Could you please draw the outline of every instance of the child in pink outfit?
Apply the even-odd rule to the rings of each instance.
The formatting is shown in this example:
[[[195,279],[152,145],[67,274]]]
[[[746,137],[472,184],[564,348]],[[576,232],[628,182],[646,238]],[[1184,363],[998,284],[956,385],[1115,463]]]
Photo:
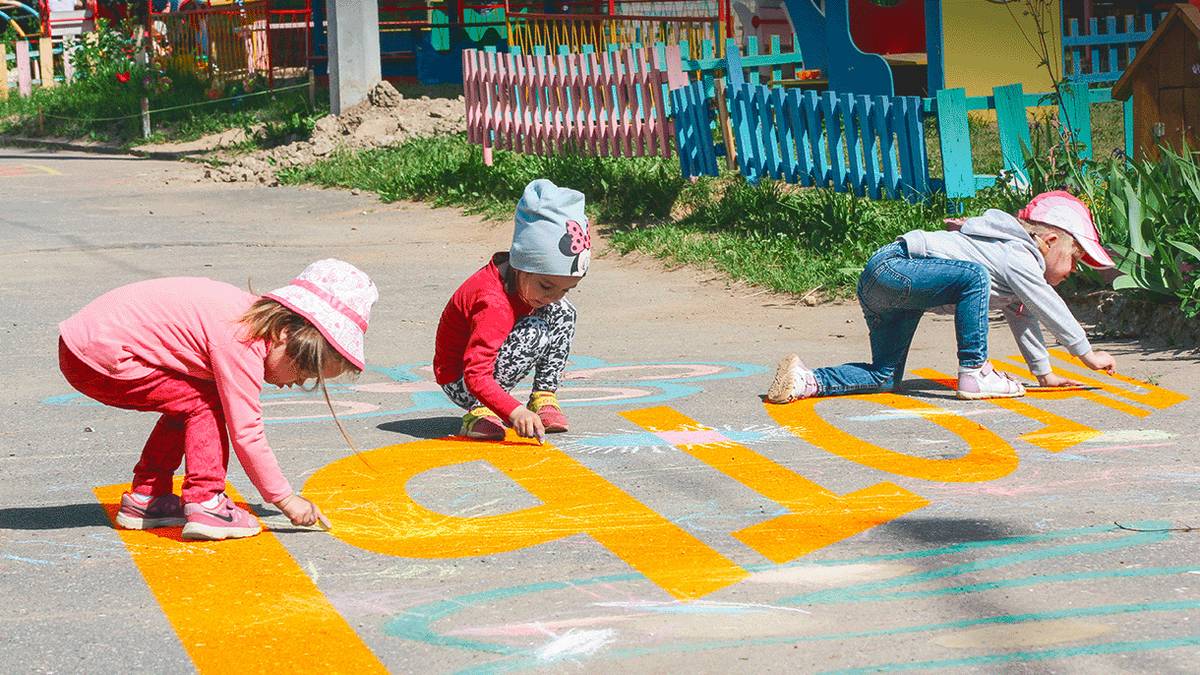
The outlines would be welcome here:
[[[363,338],[377,290],[366,275],[348,263],[331,259],[315,262],[287,286],[260,297],[224,283],[202,278],[163,278],[135,283],[109,291],[60,324],[59,358],[63,375],[81,393],[113,407],[162,413],[135,467],[131,491],[123,496],[117,519],[119,525],[133,529],[183,525],[185,539],[217,539],[250,536],[261,530],[257,520],[223,495],[230,444],[257,491],[298,525],[329,524],[314,504],[294,493],[266,440],[259,397],[264,382],[287,388],[314,379],[323,388],[325,378],[363,370]],[[172,494],[173,474],[186,458],[182,500]]]

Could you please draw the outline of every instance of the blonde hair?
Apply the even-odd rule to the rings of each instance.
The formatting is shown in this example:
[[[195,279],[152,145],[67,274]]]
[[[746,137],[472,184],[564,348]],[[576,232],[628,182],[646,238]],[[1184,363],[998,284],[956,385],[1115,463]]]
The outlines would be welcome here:
[[[1049,234],[1054,234],[1065,239],[1071,243],[1073,250],[1081,254],[1083,253],[1083,249],[1073,235],[1062,228],[1044,223],[1023,218],[1018,218],[1018,220],[1029,235],[1033,237],[1042,237]]]
[[[248,341],[262,339],[274,344],[286,335],[285,354],[294,363],[298,373],[306,379],[315,379],[316,383],[312,388],[301,387],[308,391],[320,389],[337,428],[351,449],[358,453],[357,448],[336,415],[326,386],[324,372],[328,364],[337,364],[337,377],[348,372],[358,375],[361,370],[338,352],[333,346],[309,320],[275,300],[261,297],[242,315],[240,322],[245,327],[244,338]]]

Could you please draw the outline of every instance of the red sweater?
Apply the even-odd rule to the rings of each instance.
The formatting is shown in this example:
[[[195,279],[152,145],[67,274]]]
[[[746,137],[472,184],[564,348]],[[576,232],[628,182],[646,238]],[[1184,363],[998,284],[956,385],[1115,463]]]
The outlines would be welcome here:
[[[498,352],[517,320],[530,314],[532,309],[514,294],[508,293],[498,267],[508,261],[508,252],[493,254],[490,262],[467,279],[453,294],[442,313],[436,335],[433,366],[436,382],[441,385],[456,382],[461,376],[468,391],[493,412],[506,420],[521,404],[500,386],[493,376]]]

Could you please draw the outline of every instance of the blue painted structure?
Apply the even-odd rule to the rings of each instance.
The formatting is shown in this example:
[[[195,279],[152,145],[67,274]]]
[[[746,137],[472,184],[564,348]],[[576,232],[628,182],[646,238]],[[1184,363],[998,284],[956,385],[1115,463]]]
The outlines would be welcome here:
[[[1126,66],[1133,61],[1138,48],[1150,38],[1156,28],[1165,19],[1166,13],[1122,17],[1120,21],[1115,17],[1106,17],[1103,22],[1093,17],[1084,27],[1087,32],[1082,32],[1078,19],[1063,20],[1063,77],[1089,83],[1110,83],[1120,79]]]

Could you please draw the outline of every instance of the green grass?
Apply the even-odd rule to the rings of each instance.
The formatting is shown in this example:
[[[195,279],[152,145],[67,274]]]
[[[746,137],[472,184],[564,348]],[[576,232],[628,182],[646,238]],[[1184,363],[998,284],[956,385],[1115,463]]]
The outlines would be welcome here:
[[[305,89],[241,97],[231,100],[210,102],[205,95],[206,85],[192,76],[176,75],[171,89],[150,100],[152,136],[143,140],[140,116],[140,97],[130,89],[123,89],[106,82],[79,81],[49,89],[38,88],[27,99],[12,94],[8,100],[0,102],[0,132],[30,136],[60,136],[82,138],[128,146],[149,142],[182,142],[230,129],[264,127],[265,133],[259,135],[254,147],[274,145],[307,136],[316,118],[328,113],[327,96],[318,101],[316,109],[310,109]],[[155,110],[184,105],[191,107],[160,112]],[[102,118],[125,117],[119,121]]]
[[[535,178],[546,177],[561,185],[578,188],[587,195],[589,215],[621,253],[639,251],[671,262],[717,268],[734,278],[778,291],[805,293],[818,289],[824,295],[841,298],[852,293],[859,269],[875,249],[910,229],[938,229],[952,206],[940,197],[918,205],[898,200],[876,200],[824,190],[803,189],[770,180],[753,186],[734,174],[690,182],[680,177],[677,161],[653,158],[617,159],[572,156],[540,157],[497,151],[493,167],[483,166],[480,150],[460,135],[411,140],[395,148],[338,154],[317,164],[286,170],[280,177],[285,184],[309,183],[374,191],[387,201],[405,199],[428,201],[438,206],[452,206],[497,219],[509,219],[525,185]],[[970,210],[992,205],[1011,209],[1006,196],[992,190],[967,205]]]

